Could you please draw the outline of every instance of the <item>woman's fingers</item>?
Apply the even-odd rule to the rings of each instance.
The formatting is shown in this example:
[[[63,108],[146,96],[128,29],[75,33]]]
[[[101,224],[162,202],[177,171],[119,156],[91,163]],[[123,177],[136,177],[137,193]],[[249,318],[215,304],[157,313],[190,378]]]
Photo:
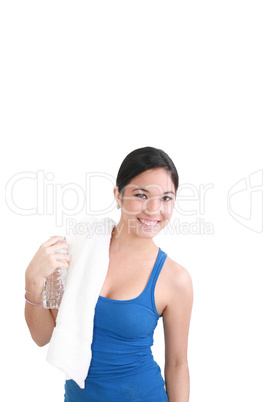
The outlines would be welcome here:
[[[55,259],[58,260],[65,260],[69,262],[70,262],[71,256],[69,254],[63,253],[56,253],[55,255]]]
[[[68,243],[64,242],[65,243],[58,243],[54,245],[50,246],[51,251],[54,253],[54,252],[58,252],[60,250],[67,250],[62,252],[65,253],[69,251],[70,247]]]
[[[66,254],[69,251],[70,247],[68,243],[66,243],[66,241],[64,237],[58,236],[53,236],[53,238],[51,238],[45,242],[39,247],[45,249],[49,253],[54,253],[58,251],[63,249],[66,250]]]
[[[55,268],[69,268],[69,262],[68,262],[64,260],[59,260],[57,259],[55,263]]]
[[[61,242],[65,243],[66,242],[66,238],[62,236],[52,236],[52,237],[43,243],[42,246],[47,247],[49,247],[57,243],[57,242]]]

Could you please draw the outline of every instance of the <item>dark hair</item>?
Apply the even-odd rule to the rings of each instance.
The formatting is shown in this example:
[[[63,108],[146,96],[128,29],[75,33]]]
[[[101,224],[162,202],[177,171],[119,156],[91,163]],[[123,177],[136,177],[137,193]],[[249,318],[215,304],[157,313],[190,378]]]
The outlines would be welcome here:
[[[119,169],[117,176],[116,182],[116,186],[118,186],[118,190],[121,194],[125,188],[133,178],[147,170],[157,168],[165,168],[171,175],[172,180],[175,187],[175,191],[177,191],[179,184],[179,178],[177,170],[173,162],[169,156],[162,150],[157,148],[151,147],[144,147],[135,150],[128,154],[123,161]]]

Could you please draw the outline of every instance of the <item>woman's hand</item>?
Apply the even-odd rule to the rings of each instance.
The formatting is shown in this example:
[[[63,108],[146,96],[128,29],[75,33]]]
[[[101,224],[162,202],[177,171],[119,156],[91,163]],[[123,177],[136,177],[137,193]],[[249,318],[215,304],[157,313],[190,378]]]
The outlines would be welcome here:
[[[70,247],[63,236],[53,236],[48,240],[41,245],[28,266],[25,273],[26,281],[26,287],[28,290],[33,292],[42,290],[45,278],[52,274],[56,268],[63,267],[68,268],[70,261],[70,255],[66,253],[58,253],[58,251],[65,248],[67,253]],[[29,286],[32,289],[28,289]]]

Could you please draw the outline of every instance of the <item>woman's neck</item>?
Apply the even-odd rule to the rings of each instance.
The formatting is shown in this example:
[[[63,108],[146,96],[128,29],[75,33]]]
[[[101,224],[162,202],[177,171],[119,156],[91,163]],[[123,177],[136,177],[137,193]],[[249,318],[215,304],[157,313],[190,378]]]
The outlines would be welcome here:
[[[112,236],[111,242],[111,246],[115,252],[122,251],[120,252],[137,253],[146,254],[154,251],[158,248],[154,243],[153,239],[148,239],[140,237],[132,233],[128,233],[126,226],[123,222],[119,222],[113,231]]]

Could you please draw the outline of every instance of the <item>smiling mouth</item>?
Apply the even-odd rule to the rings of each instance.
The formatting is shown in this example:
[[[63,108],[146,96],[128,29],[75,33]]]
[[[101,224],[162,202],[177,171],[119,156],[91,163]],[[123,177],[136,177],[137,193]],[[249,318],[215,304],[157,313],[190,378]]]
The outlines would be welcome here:
[[[144,226],[149,227],[153,227],[157,225],[160,221],[156,220],[143,219],[139,218],[138,217],[139,222]]]

